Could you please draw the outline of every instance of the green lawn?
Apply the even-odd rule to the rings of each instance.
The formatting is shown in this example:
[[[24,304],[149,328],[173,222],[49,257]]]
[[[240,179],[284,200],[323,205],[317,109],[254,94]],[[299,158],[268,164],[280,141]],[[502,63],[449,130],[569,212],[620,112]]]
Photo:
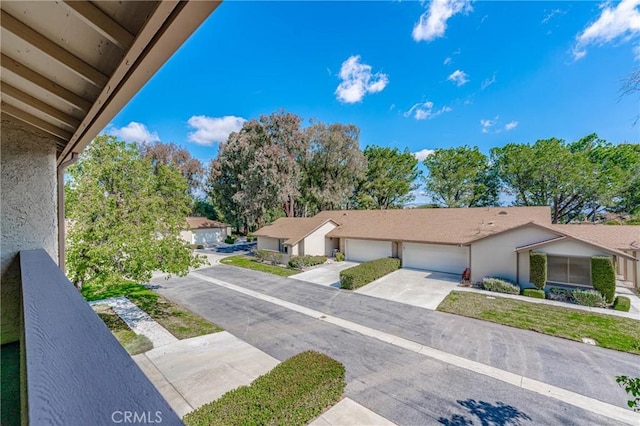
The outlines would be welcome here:
[[[99,316],[111,331],[119,342],[120,342],[131,355],[135,355],[139,353],[145,352],[153,348],[153,344],[147,338],[146,341],[130,329],[127,325],[115,312],[112,308],[99,306],[94,308]]]
[[[589,312],[568,308],[532,303],[493,296],[489,298],[483,294],[455,291],[450,293],[436,310],[489,321],[522,329],[531,330],[550,335],[577,341],[587,338],[593,339],[602,347],[636,354],[640,354],[640,321],[608,315]]]
[[[219,262],[227,265],[231,265],[259,271],[286,277],[302,272],[301,271],[279,266],[261,263],[257,261],[254,257],[245,255],[237,255],[224,258]]]
[[[179,339],[183,339],[218,332],[222,329],[188,310],[166,299],[160,295],[141,285],[130,282],[104,289],[87,286],[83,287],[82,293],[87,301],[99,300],[112,297],[125,296],[175,336]]]

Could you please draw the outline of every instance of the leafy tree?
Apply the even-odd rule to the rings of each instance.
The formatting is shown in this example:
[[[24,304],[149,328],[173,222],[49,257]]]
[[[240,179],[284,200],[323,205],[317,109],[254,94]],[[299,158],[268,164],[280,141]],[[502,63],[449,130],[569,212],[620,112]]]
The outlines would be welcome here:
[[[159,165],[170,166],[179,170],[183,177],[187,180],[191,194],[202,188],[202,180],[204,176],[204,168],[200,160],[193,158],[189,152],[184,148],[180,147],[173,143],[166,144],[161,142],[157,142],[152,144],[144,142],[140,144],[140,152],[144,158],[149,158],[154,166],[157,173]]]
[[[67,218],[69,222],[67,260],[68,274],[80,287],[83,282],[103,286],[117,284],[123,280],[148,281],[155,270],[181,275],[187,274],[188,268],[202,264],[202,260],[194,256],[179,235],[189,210],[190,200],[186,192],[188,185],[178,170],[163,164],[153,165],[151,161],[142,157],[137,146],[120,141],[112,136],[101,135],[97,137],[82,155],[77,163],[68,169],[68,179],[65,185]]]
[[[633,378],[626,376],[622,375],[616,377],[616,382],[622,387],[623,387],[626,393],[633,398],[627,401],[627,405],[636,412],[640,412],[640,378]]]
[[[414,183],[420,173],[418,169],[418,159],[407,149],[401,151],[397,148],[374,146],[367,146],[364,151],[364,155],[367,161],[366,175],[359,185],[356,197],[356,203],[360,208],[369,209],[380,209],[399,208],[416,198],[410,193],[419,186]]]
[[[487,157],[480,152],[478,148],[466,146],[443,149],[436,149],[433,154],[424,159],[424,164],[429,172],[423,178],[427,192],[432,198],[435,203],[448,207],[472,207],[496,205],[498,201],[498,187],[495,174],[491,170]]]
[[[622,79],[620,91],[620,97],[635,95],[633,94],[640,94],[640,68],[637,68],[628,75]],[[635,117],[634,126],[640,119],[640,113]]]
[[[318,122],[310,126],[305,131],[308,145],[306,154],[301,163],[302,170],[301,181],[301,193],[298,199],[298,215],[303,216],[313,215],[321,210],[332,209],[348,208],[359,180],[365,175],[366,160],[359,146],[359,129],[354,125],[346,125],[337,123],[328,125]]]
[[[205,217],[211,220],[219,220],[222,216],[215,205],[209,201],[208,197],[199,196],[194,198],[192,202],[191,211],[190,215],[197,217]]]

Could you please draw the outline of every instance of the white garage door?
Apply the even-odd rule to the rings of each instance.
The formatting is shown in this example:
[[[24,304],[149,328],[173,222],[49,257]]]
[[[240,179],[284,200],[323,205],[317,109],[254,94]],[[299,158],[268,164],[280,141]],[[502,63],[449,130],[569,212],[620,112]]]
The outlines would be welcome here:
[[[366,261],[389,257],[392,255],[392,249],[391,242],[385,241],[378,241],[360,240],[346,239],[346,259],[353,261]]]
[[[403,267],[460,274],[468,267],[469,254],[468,247],[461,247],[445,245],[409,243],[403,243]]]
[[[222,237],[222,233],[220,229],[213,230],[198,230],[194,231],[194,244],[201,244],[207,246],[212,244],[221,242],[223,238]]]

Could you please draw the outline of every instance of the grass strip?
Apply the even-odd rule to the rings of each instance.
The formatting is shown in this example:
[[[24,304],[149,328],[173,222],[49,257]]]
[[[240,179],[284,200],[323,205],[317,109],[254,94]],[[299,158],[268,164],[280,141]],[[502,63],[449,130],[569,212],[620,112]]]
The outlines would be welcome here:
[[[285,267],[258,262],[254,257],[245,255],[237,255],[224,258],[220,260],[220,263],[244,268],[286,277],[299,273],[301,271],[290,269]]]
[[[529,330],[581,342],[583,338],[590,338],[595,340],[598,346],[610,349],[636,354],[640,354],[640,321],[631,319],[573,309],[504,298],[475,293],[452,291],[438,307],[438,311],[445,312],[488,321],[517,328]]]
[[[340,400],[345,387],[345,369],[342,364],[323,354],[312,351],[305,351],[281,363],[268,373],[256,379],[248,386],[242,386],[225,394],[216,401],[206,404],[185,416],[182,421],[188,426],[223,425],[299,425],[306,424]]]

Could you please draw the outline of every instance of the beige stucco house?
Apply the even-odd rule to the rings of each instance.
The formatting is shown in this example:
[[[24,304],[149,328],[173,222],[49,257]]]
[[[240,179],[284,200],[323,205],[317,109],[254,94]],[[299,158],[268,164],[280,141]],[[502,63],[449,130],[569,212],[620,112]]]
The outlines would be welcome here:
[[[209,219],[205,217],[186,217],[186,229],[180,232],[180,234],[183,239],[190,244],[201,245],[208,247],[218,243],[223,242],[228,235],[231,235],[231,226],[227,224]]]
[[[336,248],[345,254],[347,260],[364,261],[385,257],[401,258],[403,267],[459,274],[470,267],[472,281],[477,282],[488,276],[508,278],[524,287],[529,286],[529,252],[547,253],[548,263],[548,279],[550,283],[591,286],[590,259],[594,256],[608,256],[615,262],[619,278],[637,287],[640,280],[640,226],[580,225],[555,225],[551,223],[550,207],[493,207],[486,208],[322,211],[313,218],[283,218],[258,231],[258,247],[295,255],[301,253],[299,242],[304,236],[312,233],[318,242],[324,236],[325,246],[323,252],[328,255]],[[330,226],[319,226],[327,222]]]

